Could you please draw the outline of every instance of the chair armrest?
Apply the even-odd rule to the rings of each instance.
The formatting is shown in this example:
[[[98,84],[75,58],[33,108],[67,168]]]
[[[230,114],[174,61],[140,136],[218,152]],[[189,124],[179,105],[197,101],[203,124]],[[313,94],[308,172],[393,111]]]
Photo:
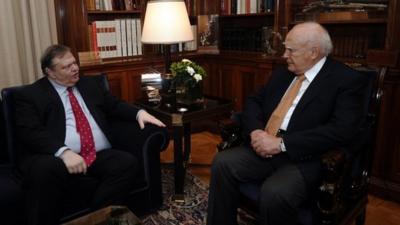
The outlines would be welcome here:
[[[324,172],[323,181],[330,183],[336,183],[342,174],[346,161],[345,153],[343,151],[339,150],[331,150],[324,154],[321,158],[322,167]]]
[[[322,155],[321,159],[322,169],[322,180],[319,187],[319,192],[317,200],[317,206],[319,211],[319,215],[322,221],[332,221],[336,214],[340,211],[342,207],[344,190],[343,186],[344,178],[344,173],[346,170],[347,162],[346,157],[344,152],[340,150],[332,150]]]
[[[152,181],[153,174],[158,177],[160,165],[160,152],[166,149],[169,143],[168,129],[151,124],[146,124],[144,129],[140,129],[138,123],[118,120],[113,120],[110,131],[112,135],[111,145],[115,148],[132,153],[139,161],[139,168],[141,168],[140,172],[142,175],[147,187]]]
[[[219,123],[219,127],[222,140],[217,146],[219,152],[220,151],[221,151],[238,146],[243,143],[244,140],[242,134],[242,126],[241,128],[240,122],[234,119],[229,119],[223,121]]]
[[[151,124],[146,124],[144,129],[140,129],[139,124],[135,122],[131,122],[120,120],[113,120],[111,124],[110,131],[112,140],[110,140],[112,144],[115,148],[127,151],[134,153],[140,149],[143,149],[143,147],[151,138],[153,143],[155,140],[158,144],[157,150],[161,151],[165,150],[168,145],[169,141],[168,132],[166,128],[159,127],[155,125]]]

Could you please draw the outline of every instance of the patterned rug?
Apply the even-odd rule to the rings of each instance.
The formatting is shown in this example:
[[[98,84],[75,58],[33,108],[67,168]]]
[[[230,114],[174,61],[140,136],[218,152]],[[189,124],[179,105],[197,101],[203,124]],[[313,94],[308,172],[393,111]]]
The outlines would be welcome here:
[[[208,185],[204,183],[198,178],[192,175],[189,169],[186,176],[185,183],[185,203],[177,203],[171,200],[174,190],[173,168],[163,168],[162,175],[163,190],[164,204],[156,213],[148,215],[142,218],[143,224],[148,225],[200,225],[205,224],[208,198]],[[249,215],[243,211],[239,211],[238,218],[239,225],[244,225],[255,224],[254,219]]]

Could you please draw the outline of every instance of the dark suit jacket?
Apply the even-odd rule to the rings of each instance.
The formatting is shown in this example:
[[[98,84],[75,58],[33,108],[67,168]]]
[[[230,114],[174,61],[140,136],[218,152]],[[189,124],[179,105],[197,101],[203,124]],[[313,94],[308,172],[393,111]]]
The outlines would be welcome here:
[[[286,149],[286,153],[293,162],[297,163],[307,182],[312,183],[318,182],[314,179],[320,172],[320,167],[319,156],[329,150],[347,145],[354,138],[366,116],[365,96],[367,92],[368,79],[363,75],[357,72],[341,63],[328,58],[320,71],[310,85],[299,102],[293,113],[285,134],[283,138]],[[274,71],[269,82],[254,95],[248,98],[245,107],[243,114],[243,125],[245,134],[249,135],[252,130],[259,129],[264,129],[268,119],[276,107],[295,76],[296,75],[286,69],[282,68]]]
[[[65,145],[64,143],[66,134],[65,111],[60,98],[58,94],[46,77],[45,77],[22,89],[15,94],[16,106],[16,118],[17,134],[20,146],[21,151],[20,154],[21,160],[24,161],[32,156],[39,154],[54,154],[60,148]],[[99,79],[88,76],[82,76],[76,85],[94,119],[110,141],[111,143],[111,135],[109,132],[109,126],[108,122],[110,118],[115,117],[129,121],[136,122],[136,116],[139,109],[133,106],[123,102],[112,96]]]

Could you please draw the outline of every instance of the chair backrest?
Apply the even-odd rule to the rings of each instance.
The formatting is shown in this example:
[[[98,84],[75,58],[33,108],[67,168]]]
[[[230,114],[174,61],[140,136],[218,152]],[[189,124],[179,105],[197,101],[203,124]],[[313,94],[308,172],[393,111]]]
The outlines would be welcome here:
[[[369,77],[370,82],[368,89],[369,89],[368,94],[366,97],[367,116],[365,124],[361,129],[358,137],[351,147],[353,155],[351,162],[350,179],[351,177],[353,183],[351,186],[352,190],[350,195],[354,196],[358,196],[367,192],[367,186],[368,179],[371,169],[373,154],[373,150],[375,146],[376,132],[376,125],[379,115],[381,98],[383,94],[383,82],[386,72],[386,68],[361,68],[357,70]],[[359,190],[363,188],[363,191]]]
[[[1,92],[2,100],[2,110],[4,117],[5,136],[8,155],[9,160],[11,165],[15,166],[18,160],[18,152],[19,152],[18,148],[19,143],[17,141],[15,134],[15,103],[14,96],[16,92],[26,87],[28,85],[17,86],[4,88]],[[98,79],[104,86],[109,91],[109,86],[106,73],[99,73],[101,74],[91,75],[94,79]]]
[[[14,94],[19,90],[23,89],[27,85],[20,85],[22,86],[18,86],[5,88],[1,91],[1,94],[3,102],[2,108],[4,117],[5,136],[8,155],[9,160],[11,164],[12,165],[16,165],[17,157],[17,151],[15,150],[17,145],[15,135],[15,107]]]

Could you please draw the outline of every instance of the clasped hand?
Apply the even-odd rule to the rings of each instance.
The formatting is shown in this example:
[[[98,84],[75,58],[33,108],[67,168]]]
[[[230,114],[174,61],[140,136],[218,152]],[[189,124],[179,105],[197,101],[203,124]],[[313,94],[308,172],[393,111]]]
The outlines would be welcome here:
[[[86,174],[87,168],[86,162],[84,160],[81,155],[78,154],[69,149],[67,150],[65,150],[60,156],[60,157],[63,161],[67,169],[70,174],[79,174],[81,173]]]
[[[260,156],[264,158],[268,158],[272,156],[281,152],[280,146],[281,138],[268,134],[267,132],[263,130],[258,129],[253,131],[252,131],[250,135],[251,139],[251,145],[255,152]]]

